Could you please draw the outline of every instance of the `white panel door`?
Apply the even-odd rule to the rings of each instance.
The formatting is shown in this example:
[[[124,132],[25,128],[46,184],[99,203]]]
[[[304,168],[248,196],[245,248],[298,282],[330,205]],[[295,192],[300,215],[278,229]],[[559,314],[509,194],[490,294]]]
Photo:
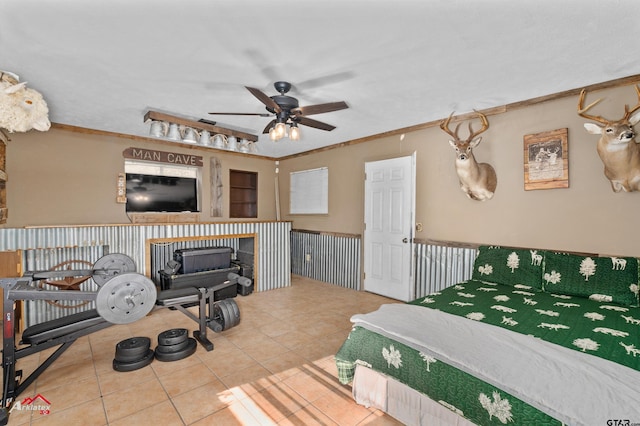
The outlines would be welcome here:
[[[415,153],[411,156],[365,163],[365,214],[364,251],[364,290],[404,301],[408,301],[414,299],[413,270],[413,236],[415,196]]]

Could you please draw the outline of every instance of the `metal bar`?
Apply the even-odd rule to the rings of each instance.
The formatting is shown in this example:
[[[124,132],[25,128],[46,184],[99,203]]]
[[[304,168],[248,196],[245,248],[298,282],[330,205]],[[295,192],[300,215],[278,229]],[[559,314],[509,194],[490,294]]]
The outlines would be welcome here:
[[[96,292],[91,292],[72,290],[46,290],[34,287],[29,284],[31,281],[22,280],[16,283],[16,285],[8,290],[6,298],[12,300],[96,300]]]

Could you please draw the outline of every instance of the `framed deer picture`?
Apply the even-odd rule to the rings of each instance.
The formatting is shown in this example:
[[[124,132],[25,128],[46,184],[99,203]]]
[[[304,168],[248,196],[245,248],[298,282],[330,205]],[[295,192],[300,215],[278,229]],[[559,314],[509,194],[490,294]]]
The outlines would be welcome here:
[[[529,190],[563,188],[569,188],[568,169],[568,128],[555,130],[534,134],[524,136],[524,189]]]

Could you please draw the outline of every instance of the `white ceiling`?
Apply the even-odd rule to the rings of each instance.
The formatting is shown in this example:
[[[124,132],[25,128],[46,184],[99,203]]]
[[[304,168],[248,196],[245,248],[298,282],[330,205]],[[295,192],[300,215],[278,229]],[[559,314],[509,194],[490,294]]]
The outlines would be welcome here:
[[[1,0],[0,5],[0,69],[16,73],[47,99],[52,122],[131,135],[148,136],[149,128],[142,115],[150,109],[197,119],[202,118],[217,121],[219,125],[260,134],[271,118],[207,115],[208,111],[265,112],[263,105],[243,86],[257,87],[269,95],[276,94],[273,83],[283,79],[295,85],[290,93],[304,105],[345,100],[350,109],[310,117],[337,126],[331,133],[302,126],[302,140],[271,142],[266,134],[259,137],[258,154],[276,158],[440,119],[455,111],[460,113],[502,105],[640,73],[640,55],[637,50],[640,33],[640,0],[337,0],[121,0],[99,1],[73,0]]]

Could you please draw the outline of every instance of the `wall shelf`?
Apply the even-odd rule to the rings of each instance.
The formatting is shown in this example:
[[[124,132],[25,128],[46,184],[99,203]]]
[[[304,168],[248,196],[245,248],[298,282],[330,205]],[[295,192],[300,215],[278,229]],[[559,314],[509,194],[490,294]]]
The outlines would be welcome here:
[[[242,171],[236,170],[230,170],[230,218],[257,218],[257,172]]]

